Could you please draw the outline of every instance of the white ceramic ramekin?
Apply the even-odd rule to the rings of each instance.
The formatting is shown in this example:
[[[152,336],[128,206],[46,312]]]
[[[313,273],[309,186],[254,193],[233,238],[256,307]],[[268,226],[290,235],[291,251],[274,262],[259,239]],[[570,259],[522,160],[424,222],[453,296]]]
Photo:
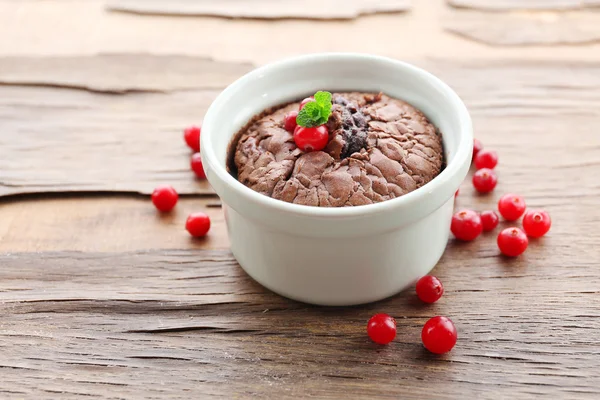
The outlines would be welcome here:
[[[455,192],[467,174],[471,160],[473,136],[471,120],[465,105],[451,88],[430,73],[409,64],[387,58],[364,54],[340,53],[324,53],[297,57],[270,64],[252,71],[229,86],[215,99],[204,118],[201,139],[201,153],[208,180],[223,202],[232,251],[241,266],[252,278],[278,294],[304,302],[323,305],[351,305],[376,301],[397,293],[430,271],[441,257],[448,239]],[[233,135],[253,116],[272,106],[303,98],[319,90],[381,92],[406,101],[423,111],[442,133],[447,165],[440,175],[424,186],[399,198],[371,205],[340,208],[323,208],[298,205],[276,200],[247,188],[226,171],[227,148]]]

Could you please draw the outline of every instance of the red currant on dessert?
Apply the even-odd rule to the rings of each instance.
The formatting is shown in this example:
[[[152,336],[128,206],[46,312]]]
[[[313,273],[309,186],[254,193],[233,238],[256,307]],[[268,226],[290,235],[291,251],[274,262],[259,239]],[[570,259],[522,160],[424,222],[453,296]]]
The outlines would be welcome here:
[[[522,221],[524,230],[528,236],[536,238],[543,236],[548,232],[551,226],[551,219],[548,213],[542,210],[528,210],[525,214]]]
[[[175,206],[178,200],[178,194],[172,186],[166,185],[156,187],[151,196],[151,199],[154,205],[159,211],[163,212],[167,212],[172,210]]]
[[[328,142],[329,137],[327,128],[324,124],[316,127],[307,127],[299,126],[295,129],[293,137],[297,147],[306,152],[315,151],[319,151],[325,148]]]
[[[310,96],[312,97],[308,97],[302,100],[299,107],[299,110],[301,110],[307,103],[315,101],[314,97]]]
[[[433,303],[440,299],[444,292],[443,284],[434,276],[427,275],[419,279],[416,284],[416,292],[419,299],[426,303]]]
[[[211,224],[209,216],[202,212],[198,212],[189,215],[186,221],[186,230],[194,237],[201,237],[205,236],[208,232]]]
[[[483,229],[482,223],[479,214],[472,210],[463,210],[453,214],[451,225],[451,231],[458,240],[469,241],[473,240],[479,236]]]
[[[492,191],[495,187],[497,183],[497,178],[495,172],[491,169],[487,168],[483,168],[476,171],[473,176],[472,181],[474,187],[478,192],[483,193],[487,193]]]
[[[203,166],[200,153],[196,153],[192,155],[191,160],[191,168],[197,177],[201,179],[205,179],[206,175]]]
[[[498,209],[500,213],[506,220],[511,221],[516,220],[522,216],[526,208],[525,200],[520,196],[513,194],[506,194],[499,199],[498,205]]]
[[[494,229],[495,229],[499,222],[499,218],[497,214],[493,211],[485,211],[480,214],[481,222],[482,220],[483,231],[490,231]]]
[[[454,195],[456,198],[459,194],[459,189],[457,189]]]
[[[472,156],[474,159],[476,155],[483,149],[483,145],[482,144],[478,139],[474,139],[473,142],[473,152]]]
[[[441,354],[449,352],[454,346],[457,340],[457,331],[453,323],[449,318],[441,316],[437,316],[428,320],[423,327],[421,335],[422,341],[426,349],[435,354]]]
[[[380,313],[371,317],[368,322],[367,329],[368,336],[370,337],[373,342],[384,345],[389,343],[395,338],[396,334],[396,323],[394,319],[390,316],[384,313]]]
[[[528,240],[527,236],[521,229],[514,227],[510,228],[507,228],[501,231],[498,236],[497,241],[498,246],[501,252],[506,255],[511,257],[515,257],[523,253],[527,248],[528,244]]]
[[[496,152],[491,150],[480,150],[474,160],[475,165],[476,169],[486,168],[493,169],[497,164],[498,160],[498,156]]]
[[[196,152],[200,152],[200,140],[201,128],[197,126],[190,126],[184,130],[184,137],[185,141],[190,148]]]
[[[298,112],[296,111],[292,111],[290,112],[284,116],[284,126],[287,131],[291,133],[293,133],[297,125],[296,118],[298,114]]]

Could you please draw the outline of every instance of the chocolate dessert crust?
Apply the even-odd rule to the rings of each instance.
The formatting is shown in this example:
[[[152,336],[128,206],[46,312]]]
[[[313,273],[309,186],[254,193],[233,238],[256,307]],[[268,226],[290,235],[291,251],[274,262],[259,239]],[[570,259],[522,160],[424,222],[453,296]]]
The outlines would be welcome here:
[[[333,94],[333,111],[327,123],[330,135],[327,147],[322,151],[304,153],[295,145],[292,133],[284,129],[284,115],[291,111],[298,110],[299,101],[269,109],[256,116],[236,134],[229,147],[228,169],[241,183],[258,192],[273,198],[297,204],[325,207],[337,207],[367,205],[392,199],[412,191],[426,184],[442,171],[444,163],[442,139],[436,129],[421,112],[406,102],[381,94],[353,92]]]

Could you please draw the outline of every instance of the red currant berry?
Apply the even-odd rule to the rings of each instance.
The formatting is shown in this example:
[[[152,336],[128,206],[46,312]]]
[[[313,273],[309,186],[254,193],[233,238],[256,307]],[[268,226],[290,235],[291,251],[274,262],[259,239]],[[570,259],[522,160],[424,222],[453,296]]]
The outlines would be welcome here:
[[[469,241],[473,240],[479,236],[483,229],[481,219],[479,214],[472,210],[463,210],[453,214],[451,225],[451,231],[458,240]]]
[[[525,200],[520,196],[513,194],[506,194],[499,199],[498,205],[498,209],[501,215],[508,221],[513,221],[519,219],[523,214],[526,208]]]
[[[510,228],[507,228],[501,231],[498,236],[497,241],[498,246],[501,252],[506,255],[511,257],[515,257],[523,253],[527,248],[528,244],[528,240],[527,236],[521,229],[514,227]]]
[[[449,352],[455,345],[457,340],[457,331],[453,323],[449,318],[441,316],[437,316],[428,320],[423,327],[421,336],[423,344],[428,351],[437,354],[441,354]]]
[[[201,128],[197,126],[190,126],[184,130],[184,137],[185,141],[190,148],[195,152],[200,152],[200,140]]]
[[[192,155],[191,160],[191,168],[197,177],[201,179],[206,179],[206,175],[203,166],[200,153],[196,153]]]
[[[551,226],[551,219],[548,213],[542,210],[528,210],[525,214],[523,218],[523,226],[524,230],[528,236],[536,238],[543,236],[548,232]]]
[[[457,197],[459,194],[459,189],[457,189],[454,196]]]
[[[307,103],[315,101],[313,96],[306,98],[301,101],[299,108],[300,111]]]
[[[474,139],[473,144],[473,155],[472,153],[473,160],[477,154],[483,149],[483,145],[482,144],[478,139]]]
[[[293,133],[297,125],[296,118],[298,114],[298,112],[296,111],[292,111],[290,112],[284,116],[284,126],[287,131],[291,133]]]
[[[426,303],[433,303],[440,299],[444,292],[443,284],[434,276],[427,275],[421,278],[417,281],[416,286],[416,292],[419,299]]]
[[[156,188],[151,195],[151,199],[154,205],[159,211],[163,212],[167,212],[172,210],[175,206],[178,200],[178,194],[173,187],[167,185],[163,185]]]
[[[367,329],[368,336],[370,337],[373,342],[384,345],[389,343],[395,338],[396,334],[396,323],[394,319],[390,316],[384,313],[380,313],[371,317],[368,322]]]
[[[297,147],[306,152],[315,151],[319,151],[325,148],[328,142],[328,129],[324,124],[319,126],[310,128],[299,126],[295,129],[293,137]]]
[[[492,191],[495,187],[497,183],[497,177],[495,173],[492,169],[483,168],[476,171],[473,176],[472,181],[474,187],[478,192],[483,193],[487,193]]]
[[[485,168],[494,169],[497,164],[498,160],[498,156],[496,152],[491,150],[481,150],[477,155],[474,160],[475,165],[476,169],[480,169]]]
[[[189,215],[186,221],[186,230],[194,237],[201,237],[205,236],[208,232],[211,224],[209,216],[202,212],[198,212]]]
[[[496,228],[499,222],[499,218],[497,214],[493,211],[485,211],[480,214],[480,217],[482,222],[483,230],[487,232],[492,230]]]

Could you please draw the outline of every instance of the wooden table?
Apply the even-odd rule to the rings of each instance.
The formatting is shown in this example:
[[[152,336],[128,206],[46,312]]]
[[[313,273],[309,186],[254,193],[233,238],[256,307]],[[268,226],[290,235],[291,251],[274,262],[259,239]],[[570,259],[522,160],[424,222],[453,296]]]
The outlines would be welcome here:
[[[456,9],[439,0],[413,0],[410,11],[322,21],[295,19],[235,19],[195,16],[155,16],[105,10],[105,1],[34,0],[0,0],[0,205],[0,399],[88,398],[117,399],[251,398],[532,398],[536,396],[597,399],[600,394],[600,183],[600,13],[578,1],[532,0],[530,8],[564,8],[559,10],[506,10],[519,2],[455,0]],[[469,244],[452,241],[434,273],[445,283],[446,294],[436,305],[421,305],[410,290],[376,304],[347,308],[318,308],[290,301],[268,292],[246,276],[229,253],[223,214],[206,183],[195,181],[188,167],[190,153],[180,137],[183,126],[200,122],[209,103],[223,87],[253,67],[286,56],[314,51],[365,51],[411,61],[441,76],[462,96],[472,113],[477,137],[500,154],[499,185],[492,195],[476,196],[468,179],[461,188],[456,207],[492,209],[501,193],[522,193],[530,206],[548,209],[554,220],[549,236],[531,242],[528,251],[516,260],[499,257],[493,233]],[[457,325],[460,339],[451,354],[432,356],[420,344],[420,329],[433,315],[449,315]],[[365,323],[374,312],[386,312],[398,319],[398,338],[387,347],[375,346],[365,335]],[[172,183],[183,195],[174,213],[158,216],[147,196],[158,183]],[[209,212],[214,226],[206,240],[191,240],[183,228],[186,216],[197,209]]]

